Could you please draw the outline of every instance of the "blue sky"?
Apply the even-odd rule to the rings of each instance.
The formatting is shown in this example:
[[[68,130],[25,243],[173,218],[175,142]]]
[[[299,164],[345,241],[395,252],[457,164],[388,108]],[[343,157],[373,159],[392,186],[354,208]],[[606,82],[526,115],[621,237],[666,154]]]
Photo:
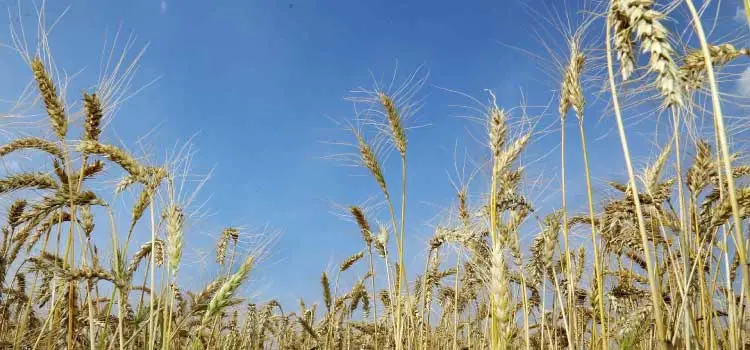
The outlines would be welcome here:
[[[317,299],[320,272],[361,248],[356,225],[340,218],[334,204],[357,204],[380,193],[362,170],[342,166],[324,157],[346,151],[327,142],[352,139],[336,122],[352,117],[352,105],[343,99],[352,89],[390,81],[395,69],[399,79],[421,67],[430,77],[418,96],[425,101],[414,122],[429,125],[409,132],[409,161],[408,250],[417,270],[436,215],[452,205],[455,152],[481,150],[481,126],[462,118],[473,101],[443,88],[450,88],[487,102],[486,88],[494,90],[502,107],[517,106],[524,92],[530,105],[545,105],[553,96],[556,83],[544,71],[543,62],[520,51],[543,52],[533,29],[542,25],[539,16],[560,2],[547,0],[513,1],[307,1],[231,0],[219,1],[153,0],[121,1],[76,0],[68,2],[49,1],[48,16],[58,16],[68,3],[71,8],[49,38],[58,65],[71,72],[83,70],[76,80],[88,87],[96,81],[103,43],[119,29],[123,35],[137,34],[136,48],[149,44],[133,86],[138,87],[160,78],[125,104],[105,134],[108,141],[130,145],[144,133],[153,130],[146,142],[157,151],[191,139],[199,150],[192,166],[197,174],[214,169],[213,176],[200,193],[212,213],[196,224],[187,237],[186,263],[195,265],[198,259],[191,249],[213,250],[213,239],[224,225],[244,225],[250,233],[267,227],[280,233],[251,284],[263,297],[274,295],[287,304],[299,297]],[[603,179],[620,173],[619,150],[607,123],[594,124],[599,117],[591,116],[590,151],[598,187]],[[557,135],[538,138],[526,157],[530,160],[555,152],[530,166],[530,176],[550,185],[537,197],[557,206]],[[6,49],[0,67],[3,76],[25,82],[31,77],[19,67],[21,60]],[[12,98],[24,85],[2,83],[0,97]],[[572,185],[571,202],[577,209],[584,199],[581,185]],[[636,141],[636,153],[643,158],[654,153],[650,143]],[[569,168],[581,169],[578,150],[570,150]],[[33,20],[32,6],[24,6],[22,17]],[[581,183],[580,171],[572,170],[570,183]],[[555,118],[548,116],[539,125],[555,124]],[[0,28],[7,28],[7,18],[0,16]],[[393,156],[387,165],[390,169],[398,166]],[[206,281],[211,274],[189,277]],[[732,17],[735,9],[727,7],[725,16]],[[3,10],[16,2],[3,0]],[[570,142],[577,148],[577,136]],[[570,123],[571,135],[577,131]]]

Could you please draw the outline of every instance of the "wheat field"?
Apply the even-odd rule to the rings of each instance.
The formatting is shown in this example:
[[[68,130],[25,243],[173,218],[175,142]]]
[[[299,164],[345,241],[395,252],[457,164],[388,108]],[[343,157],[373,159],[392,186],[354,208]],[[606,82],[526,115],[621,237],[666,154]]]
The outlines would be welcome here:
[[[152,157],[138,157],[104,136],[108,116],[122,101],[114,91],[124,80],[108,79],[74,97],[57,70],[44,39],[33,51],[20,40],[13,41],[28,67],[29,86],[25,91],[45,121],[29,133],[11,132],[11,141],[0,145],[0,157],[22,153],[46,171],[3,173],[0,190],[5,208],[0,259],[0,349],[476,349],[750,349],[748,234],[743,222],[750,213],[750,165],[743,164],[746,149],[733,137],[747,123],[726,117],[724,110],[742,108],[742,100],[721,89],[749,65],[750,48],[741,47],[747,26],[736,36],[710,42],[701,7],[693,1],[610,0],[593,4],[580,21],[555,40],[566,48],[552,60],[557,87],[547,93],[554,102],[546,118],[557,124],[560,203],[554,207],[536,207],[524,184],[534,178],[523,166],[524,151],[535,136],[534,124],[519,122],[511,103],[488,91],[482,98],[483,160],[473,172],[486,174],[487,183],[456,186],[455,201],[428,242],[424,262],[407,266],[407,202],[419,200],[407,195],[409,127],[410,92],[373,89],[355,101],[371,106],[369,120],[351,120],[348,136],[357,150],[351,157],[376,186],[386,220],[376,220],[370,210],[354,204],[346,208],[354,230],[361,234],[361,248],[332,269],[321,266],[319,298],[282,306],[277,300],[251,301],[241,293],[264,255],[273,253],[273,244],[260,244],[247,253],[240,248],[242,229],[226,226],[212,250],[221,273],[198,290],[184,288],[179,275],[184,250],[192,242],[183,235],[189,220],[183,188],[184,166],[175,161],[155,162]],[[596,136],[587,129],[598,119],[606,119],[616,131],[619,144],[610,144],[624,181],[607,181],[607,193],[594,190],[591,170],[613,164],[590,164],[586,140]],[[669,137],[658,142],[659,153],[639,169],[631,155],[632,135],[627,121],[635,113],[667,119]],[[581,213],[568,208],[567,170],[584,173],[587,210]],[[384,161],[382,147],[388,148],[398,160],[393,172]],[[583,169],[566,169],[566,160],[573,155],[583,160]],[[339,282],[343,275],[356,281],[350,288]],[[592,98],[607,106],[602,110],[589,107]],[[137,242],[135,232],[146,232],[151,239]],[[750,2],[737,0],[746,9],[750,20]],[[572,142],[582,152],[566,153]],[[574,232],[587,238],[582,241],[569,239]],[[382,138],[369,138],[373,128]],[[112,254],[101,254],[101,243]]]

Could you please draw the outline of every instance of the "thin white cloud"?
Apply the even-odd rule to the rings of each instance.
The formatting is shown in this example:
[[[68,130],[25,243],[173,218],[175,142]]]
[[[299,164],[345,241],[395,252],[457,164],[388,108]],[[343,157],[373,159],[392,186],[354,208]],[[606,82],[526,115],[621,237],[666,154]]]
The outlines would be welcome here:
[[[737,81],[737,93],[741,96],[750,98],[750,66],[741,73],[739,78]]]
[[[167,4],[166,0],[162,0],[160,3],[160,11],[162,14],[166,13],[168,5]]]
[[[746,17],[744,8],[737,6],[736,9],[734,17],[733,15],[733,20],[737,22],[743,23],[746,21]]]

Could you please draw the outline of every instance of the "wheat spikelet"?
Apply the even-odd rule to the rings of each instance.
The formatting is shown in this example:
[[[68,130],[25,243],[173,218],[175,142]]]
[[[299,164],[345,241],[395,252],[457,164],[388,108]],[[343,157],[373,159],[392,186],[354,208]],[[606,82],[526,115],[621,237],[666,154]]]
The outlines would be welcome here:
[[[56,189],[58,186],[57,182],[50,176],[44,173],[22,173],[8,176],[4,179],[0,180],[0,194],[5,194],[13,191],[32,188],[43,189]]]
[[[22,294],[25,294],[26,288],[26,279],[24,274],[22,273],[18,273],[15,278],[16,290]]]
[[[380,187],[387,199],[389,198],[389,194],[384,176],[382,170],[375,154],[369,144],[364,139],[360,133],[356,133],[362,163],[370,172]]]
[[[156,266],[161,266],[164,264],[165,258],[165,254],[164,241],[160,239],[156,239],[154,242],[153,253],[152,251],[154,258],[154,262]]]
[[[340,272],[344,272],[347,270],[358,261],[364,257],[364,253],[363,252],[359,252],[346,258],[340,265]]]
[[[84,179],[89,178],[97,174],[103,170],[105,166],[104,162],[103,162],[99,160],[95,160],[89,164],[87,164],[85,168],[82,169],[80,173],[82,174]]]
[[[705,62],[702,50],[692,50],[683,58],[683,64],[680,68],[680,72],[682,80],[689,88],[695,89],[700,88],[703,82],[703,75],[705,72]],[[739,49],[729,43],[725,43],[720,45],[710,45],[709,50],[712,63],[715,68],[723,66],[736,59],[742,56],[750,56],[750,50],[745,48]]]
[[[496,162],[496,171],[501,171],[499,172],[505,173],[509,170],[511,166],[518,158],[528,142],[530,138],[531,134],[526,134],[521,136],[517,139],[509,146],[498,155]]]
[[[31,209],[24,213],[21,219],[24,222],[36,220],[36,219],[41,220],[55,210],[61,208],[62,206],[70,204],[78,206],[93,205],[107,205],[103,201],[96,196],[96,194],[91,191],[85,191],[72,195],[66,191],[57,191],[52,195],[43,197],[40,201],[32,205]]]
[[[381,290],[378,294],[379,299],[380,297],[381,302],[387,310],[390,310],[390,306],[392,305],[389,291],[387,290]]]
[[[350,207],[350,211],[352,215],[357,223],[360,229],[364,241],[369,247],[373,241],[371,228],[369,223],[366,218],[362,209],[356,206]]]
[[[152,242],[147,242],[142,244],[136,252],[128,265],[126,271],[126,275],[132,277],[133,273],[137,270],[138,266],[144,258],[151,254],[152,248]],[[158,244],[159,240],[156,240],[153,245],[155,248]]]
[[[396,148],[402,156],[405,155],[407,143],[404,129],[401,121],[401,117],[395,104],[392,98],[383,92],[379,92],[378,95],[381,103],[385,111],[386,116],[391,129],[391,136]]]
[[[358,308],[360,302],[365,300],[369,300],[367,294],[365,287],[364,281],[360,278],[354,285],[350,293],[351,302],[350,303],[349,312],[352,313]],[[369,303],[367,307],[369,310]]]
[[[631,312],[622,324],[618,334],[621,339],[628,337],[638,338],[641,331],[646,327],[650,327],[651,323],[646,322],[650,316],[652,309],[652,305],[647,304],[639,307]]]
[[[104,204],[92,191],[86,191],[75,194],[71,197],[71,193],[64,191],[57,191],[54,195],[43,197],[41,201],[33,205],[31,209],[22,215],[20,221],[26,223],[22,230],[13,238],[15,244],[11,252],[9,261],[14,261],[21,248],[26,242],[32,230],[40,224],[44,218],[62,207],[71,203],[74,205],[81,206],[97,204]]]
[[[72,271],[68,277],[69,280],[81,280],[81,279],[94,281],[97,280],[104,280],[108,281],[112,283],[116,286],[121,289],[127,288],[127,284],[120,280],[116,278],[113,274],[98,267],[83,267],[83,268]]]
[[[507,274],[507,269],[504,259],[502,249],[497,246],[493,249],[490,273],[490,284],[493,306],[493,320],[496,324],[500,333],[499,335],[501,344],[507,344],[509,330],[511,326],[512,313],[511,308],[511,299],[509,282]]]
[[[224,229],[221,233],[217,241],[216,254],[216,262],[220,264],[220,265],[224,265],[226,258],[226,251],[230,240],[234,242],[235,246],[237,244],[239,237],[239,230],[233,227],[229,227]]]
[[[227,306],[231,298],[234,293],[244,281],[247,277],[252,267],[254,261],[254,257],[250,255],[240,267],[239,270],[229,277],[217,291],[209,303],[204,317],[204,321],[214,316],[215,316]]]
[[[115,146],[102,144],[96,141],[89,140],[87,141],[83,141],[78,144],[77,150],[82,153],[100,155],[121,166],[126,171],[137,179],[146,179],[147,172],[145,167],[144,167],[137,162],[135,158],[123,150]]]
[[[221,265],[224,265],[226,260],[226,252],[228,244],[228,240],[227,236],[222,234],[217,241],[216,252],[216,262]]]
[[[68,126],[63,103],[57,93],[56,88],[50,76],[40,58],[37,57],[31,61],[31,67],[41,95],[43,100],[54,131],[60,140],[64,140]]]
[[[53,169],[56,175],[60,181],[62,185],[62,187],[67,189],[67,185],[70,183],[69,178],[67,173],[63,168],[63,166],[61,162],[56,159],[54,160],[53,161]]]
[[[118,194],[124,191],[131,185],[137,182],[137,178],[129,174],[125,176],[116,184],[115,189],[115,194]]]
[[[578,119],[581,120],[583,116],[583,110],[585,102],[582,88],[580,80],[580,76],[584,66],[585,56],[580,52],[577,37],[570,40],[569,46],[570,48],[570,55],[568,64],[565,68],[561,85],[560,99],[558,111],[562,121],[564,121],[570,107],[572,106]]]
[[[90,141],[98,141],[101,133],[101,121],[103,116],[103,112],[101,102],[96,93],[92,94],[84,93],[83,97],[84,101],[84,106],[86,113],[86,117],[84,127],[84,135],[83,140]]]
[[[544,266],[549,267],[553,260],[555,248],[558,242],[558,235],[561,227],[560,220],[561,212],[556,212],[547,216],[544,221],[543,243],[543,261],[545,262]]]
[[[0,157],[4,156],[18,150],[27,149],[33,149],[45,152],[57,158],[62,158],[62,152],[57,144],[37,137],[25,137],[23,138],[16,139],[5,145],[0,146]]]
[[[175,275],[178,270],[182,254],[183,238],[183,233],[184,215],[182,209],[174,205],[170,205],[166,210],[166,226],[168,243],[167,252],[170,271],[171,270]]]
[[[154,195],[164,179],[167,177],[167,171],[163,168],[157,168],[151,176],[151,177],[147,184],[141,192],[132,209],[132,218],[131,229],[142,216],[146,209],[151,203]]]
[[[86,237],[90,237],[90,236],[93,231],[95,227],[94,218],[89,205],[81,207],[81,213],[80,224]]]
[[[323,291],[323,295],[324,303],[326,307],[329,312],[331,311],[332,302],[331,291],[329,282],[327,274],[323,271],[321,278],[321,284]]]
[[[641,275],[635,272],[625,269],[619,269],[617,270],[609,270],[605,271],[605,274],[615,276],[624,281],[634,281],[643,284],[649,283],[647,277]]]
[[[205,286],[199,293],[192,297],[192,301],[191,312],[196,313],[204,311],[207,306],[210,299],[223,284],[226,280],[226,276],[220,276],[210,283]]]
[[[576,262],[575,279],[576,283],[580,282],[583,276],[585,267],[585,250],[583,246],[581,246],[578,250],[577,260]]]
[[[507,117],[504,111],[493,104],[489,111],[489,119],[488,117],[489,125],[488,127],[489,131],[489,143],[490,149],[495,159],[499,158],[502,150],[505,144],[507,131]]]
[[[463,244],[467,244],[469,239],[464,233],[459,230],[448,229],[441,227],[437,227],[435,235],[433,235],[429,242],[430,250],[434,252],[440,249],[441,246],[447,242],[455,242]]]
[[[625,251],[625,256],[626,256],[640,267],[645,270],[647,266],[646,262],[645,257],[643,257],[641,253],[633,249],[629,249]]]
[[[32,231],[42,220],[46,216],[46,212],[44,215],[39,215],[32,218],[28,220],[23,221],[27,221],[26,225],[13,236],[12,239],[13,245],[8,258],[6,259],[6,263],[10,263],[14,262],[23,245],[25,245],[29,239]],[[3,242],[4,254],[7,247],[7,241],[4,240]],[[8,236],[4,230],[4,234],[6,237]]]
[[[724,198],[712,211],[710,226],[712,228],[720,226],[728,221],[732,214],[731,204],[729,198]],[[750,188],[742,188],[737,190],[737,199],[739,206],[740,217],[744,218],[747,216],[750,209]]]
[[[63,270],[64,263],[62,258],[56,255],[52,254],[48,252],[41,252],[39,256],[26,258],[28,261],[32,263],[30,270],[32,271],[47,272],[53,274],[60,274],[59,270]]]
[[[59,212],[52,215],[40,224],[34,231],[34,233],[29,236],[27,240],[27,252],[31,250],[41,237],[43,235],[49,232],[52,227],[62,223],[71,221],[71,215],[67,212]]]
[[[236,245],[239,239],[239,229],[235,228],[230,227],[230,228],[225,229],[222,234],[227,236],[230,240],[231,239]]]
[[[630,32],[640,41],[641,51],[649,53],[649,70],[657,75],[655,83],[657,88],[665,100],[665,105],[669,107],[682,105],[679,70],[672,57],[674,52],[668,39],[669,33],[661,22],[665,18],[664,14],[654,9],[654,0],[614,0],[619,1],[618,10],[628,18]]]
[[[28,202],[23,199],[18,199],[11,204],[8,209],[7,221],[8,225],[12,228],[16,227],[20,222]]]
[[[389,234],[388,233],[388,229],[384,224],[379,224],[379,233],[377,237],[375,237],[374,244],[375,247],[381,257],[384,258],[387,256],[387,246]]]
[[[644,170],[644,176],[645,184],[649,192],[653,195],[658,186],[661,173],[671,152],[671,147],[672,143],[668,143],[654,162]]]
[[[528,264],[528,268],[530,272],[530,276],[529,281],[532,286],[534,286],[541,282],[543,274],[545,270],[546,264],[544,253],[545,240],[543,232],[540,232],[533,240],[530,247],[530,259]]]
[[[305,319],[301,317],[297,317],[297,319],[299,323],[307,334],[311,336],[316,340],[319,340],[318,335],[311,324]]]
[[[614,45],[620,65],[620,70],[623,80],[628,80],[635,68],[635,62],[634,43],[632,38],[630,18],[623,12],[621,0],[612,0],[610,10],[608,14],[613,28],[614,36]]]
[[[470,217],[469,210],[467,202],[467,193],[466,188],[462,188],[461,190],[457,192],[458,208],[458,214],[459,220],[465,225],[463,226],[468,226],[470,221]]]

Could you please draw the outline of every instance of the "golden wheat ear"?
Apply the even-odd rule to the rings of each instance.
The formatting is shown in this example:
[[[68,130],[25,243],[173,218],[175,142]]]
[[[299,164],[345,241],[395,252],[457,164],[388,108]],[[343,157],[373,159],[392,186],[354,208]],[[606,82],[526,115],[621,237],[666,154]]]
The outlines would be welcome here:
[[[90,94],[84,93],[83,97],[85,113],[84,133],[83,140],[90,141],[98,141],[101,133],[101,123],[103,116],[103,111],[100,99],[97,94]]]
[[[183,229],[185,220],[183,212],[181,208],[171,204],[167,209],[165,214],[167,226],[167,235],[168,241],[167,252],[170,269],[175,276],[179,267],[181,259],[184,239]]]
[[[64,140],[67,133],[68,123],[63,103],[59,96],[54,83],[51,77],[40,58],[36,57],[31,62],[31,67],[41,95],[51,122],[53,130],[60,140]]]
[[[330,285],[327,274],[324,271],[321,276],[321,284],[323,291],[323,297],[326,308],[329,312],[331,311],[332,303],[332,299]]]
[[[356,206],[352,206],[350,209],[351,213],[358,225],[360,229],[362,236],[363,240],[366,245],[370,246],[373,240],[371,228],[369,223],[366,218],[362,209]]]
[[[340,272],[344,272],[353,266],[353,265],[364,257],[364,253],[363,252],[359,252],[346,258],[340,265]]]
[[[391,136],[396,148],[402,156],[406,153],[407,141],[405,132],[399,112],[393,99],[388,95],[382,92],[378,94],[380,102],[384,109],[391,131]]]
[[[231,241],[237,244],[239,237],[239,230],[233,227],[229,227],[224,229],[221,233],[217,241],[216,250],[216,262],[220,264],[220,265],[224,265],[226,260],[226,255],[229,241]]]
[[[134,177],[140,181],[144,181],[147,177],[148,173],[147,169],[139,163],[134,157],[123,150],[115,146],[102,144],[93,140],[86,140],[79,143],[77,147],[78,151],[85,154],[94,154],[102,156],[117,164]]]
[[[26,137],[22,138],[16,139],[7,144],[0,147],[0,158],[15,151],[27,149],[32,149],[42,151],[48,153],[56,158],[60,159],[63,157],[63,153],[57,144],[37,137]]]

